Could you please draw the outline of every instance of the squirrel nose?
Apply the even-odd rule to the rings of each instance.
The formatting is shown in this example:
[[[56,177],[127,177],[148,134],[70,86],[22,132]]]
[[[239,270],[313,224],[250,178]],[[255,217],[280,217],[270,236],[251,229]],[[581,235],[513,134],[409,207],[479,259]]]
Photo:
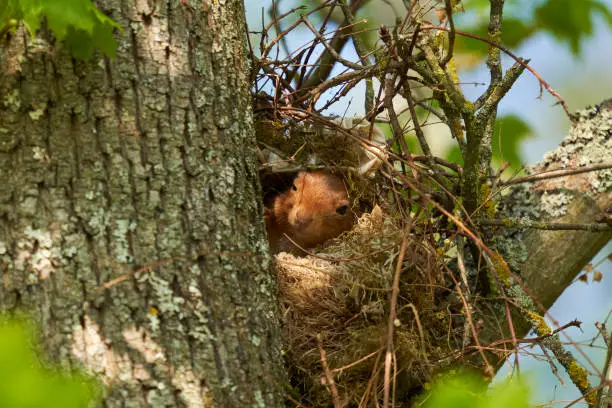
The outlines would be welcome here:
[[[309,224],[311,220],[311,217],[305,216],[304,212],[296,211],[294,217],[293,222],[296,227],[303,227]]]

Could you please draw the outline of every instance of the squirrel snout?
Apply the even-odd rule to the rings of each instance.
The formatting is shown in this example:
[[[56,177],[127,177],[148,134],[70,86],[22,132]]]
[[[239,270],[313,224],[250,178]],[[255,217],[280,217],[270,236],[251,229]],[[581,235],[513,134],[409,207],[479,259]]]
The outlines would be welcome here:
[[[289,220],[291,224],[295,227],[300,228],[302,228],[308,225],[312,220],[312,216],[307,215],[302,211],[297,210],[290,214]]]

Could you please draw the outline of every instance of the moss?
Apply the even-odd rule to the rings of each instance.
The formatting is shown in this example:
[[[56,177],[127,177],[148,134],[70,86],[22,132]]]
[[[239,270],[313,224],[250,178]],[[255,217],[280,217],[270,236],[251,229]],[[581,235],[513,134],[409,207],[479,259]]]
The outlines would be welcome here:
[[[541,336],[548,335],[552,333],[551,329],[548,325],[543,317],[538,314],[533,312],[529,312],[528,315],[530,320],[538,335]]]
[[[585,369],[580,366],[576,361],[572,361],[569,366],[568,370],[568,374],[572,380],[583,393],[590,388],[590,384],[588,379],[588,375]],[[589,392],[585,397],[586,402],[590,405],[593,405],[596,401],[596,392]]]
[[[451,59],[447,65],[447,70],[449,73],[451,78],[454,83],[459,83],[461,82],[457,73],[456,69],[456,65],[454,59]]]
[[[492,260],[494,268],[497,278],[501,280],[503,284],[507,287],[512,284],[512,280],[511,276],[509,272],[509,267],[507,263],[501,255],[497,254]]]
[[[462,124],[460,120],[454,119],[456,120],[452,120],[451,126],[452,126],[455,137],[460,141],[464,141],[465,137],[464,136],[464,132]]]
[[[497,212],[497,206],[496,202],[491,199],[492,193],[491,187],[487,184],[482,184],[480,188],[480,200],[479,200],[482,204],[482,209],[487,218],[493,219]]]

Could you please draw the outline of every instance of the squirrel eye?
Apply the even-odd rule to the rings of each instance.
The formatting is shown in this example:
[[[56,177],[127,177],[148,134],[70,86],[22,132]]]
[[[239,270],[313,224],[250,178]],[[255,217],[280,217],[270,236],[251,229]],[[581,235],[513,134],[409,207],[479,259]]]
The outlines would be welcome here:
[[[348,209],[348,206],[346,205],[342,205],[344,206],[341,206],[336,209],[336,213],[340,214],[341,215],[345,215]]]
[[[296,188],[295,184],[292,184],[291,188],[295,191],[297,191],[297,186]]]

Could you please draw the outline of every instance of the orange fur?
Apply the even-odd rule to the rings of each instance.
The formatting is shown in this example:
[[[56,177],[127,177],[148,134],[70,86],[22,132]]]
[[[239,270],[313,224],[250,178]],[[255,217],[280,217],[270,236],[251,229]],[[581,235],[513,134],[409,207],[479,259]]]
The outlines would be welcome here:
[[[314,172],[299,172],[290,189],[277,195],[269,206],[265,208],[266,223],[271,250],[274,254],[282,251],[300,253],[299,249],[294,246],[283,234],[287,234],[291,239],[304,248],[311,248],[350,229],[354,222],[355,217],[351,209],[351,205],[345,185],[339,177],[325,172],[318,171]]]

